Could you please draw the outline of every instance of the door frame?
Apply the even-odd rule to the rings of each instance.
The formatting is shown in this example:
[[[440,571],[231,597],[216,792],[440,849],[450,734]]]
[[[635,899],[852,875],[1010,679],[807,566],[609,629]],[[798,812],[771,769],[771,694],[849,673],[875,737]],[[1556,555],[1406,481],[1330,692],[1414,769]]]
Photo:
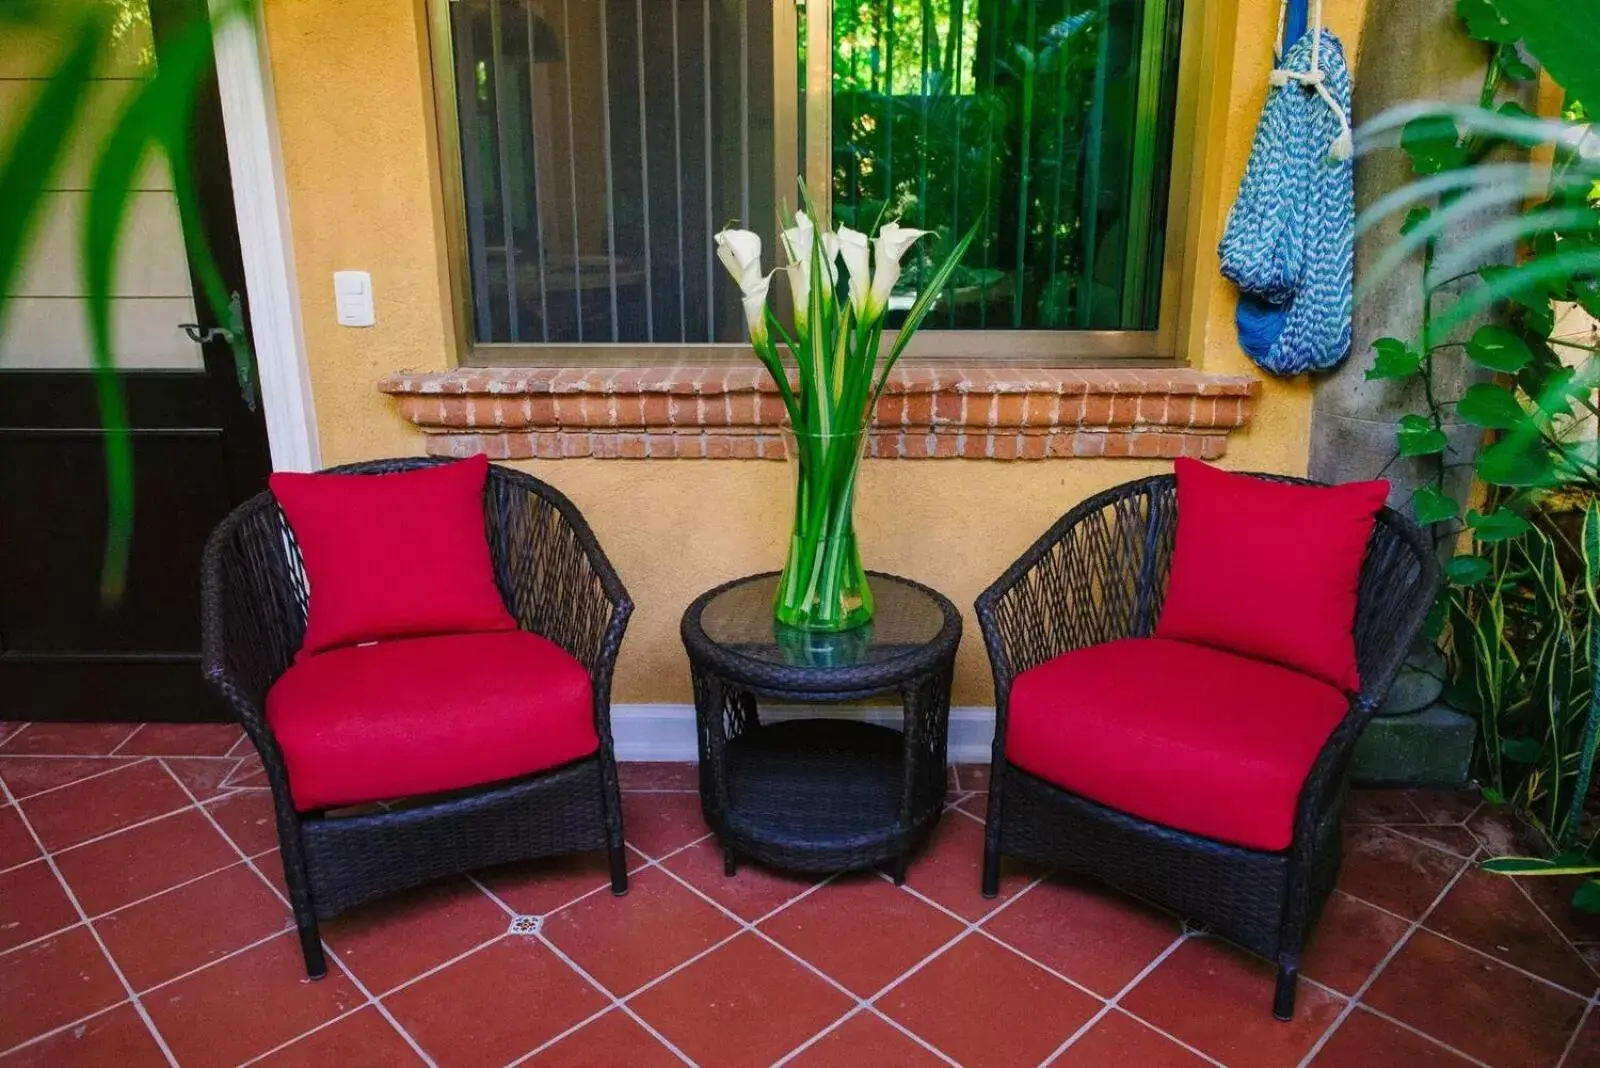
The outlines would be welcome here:
[[[250,324],[273,470],[312,471],[322,466],[307,359],[288,211],[286,183],[279,144],[261,3],[256,3],[254,26],[234,16],[215,27],[213,37],[217,79],[250,316]]]

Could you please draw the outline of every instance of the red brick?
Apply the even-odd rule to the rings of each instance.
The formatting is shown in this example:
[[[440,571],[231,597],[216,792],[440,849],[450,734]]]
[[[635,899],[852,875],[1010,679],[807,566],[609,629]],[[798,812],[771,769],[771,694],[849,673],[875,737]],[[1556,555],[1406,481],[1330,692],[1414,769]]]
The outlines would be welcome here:
[[[933,411],[933,395],[929,393],[910,393],[905,395],[904,421],[905,425],[913,427],[925,427],[932,425]]]
[[[933,420],[934,424],[953,425],[962,423],[967,407],[967,399],[965,395],[950,393],[940,393],[933,398],[934,403]]]
[[[1105,427],[1111,425],[1112,413],[1112,400],[1111,396],[1090,394],[1084,398],[1084,405],[1078,421],[1079,425],[1086,427]]]
[[[1134,425],[1137,421],[1139,402],[1139,396],[1132,394],[1119,394],[1111,398],[1111,403],[1109,425],[1123,427]]]
[[[1029,395],[1024,394],[996,394],[993,398],[989,425],[999,428],[1014,428],[1026,425],[1024,415]]]
[[[1017,458],[1028,460],[1037,460],[1045,458],[1049,443],[1048,435],[1041,433],[1020,434]]]

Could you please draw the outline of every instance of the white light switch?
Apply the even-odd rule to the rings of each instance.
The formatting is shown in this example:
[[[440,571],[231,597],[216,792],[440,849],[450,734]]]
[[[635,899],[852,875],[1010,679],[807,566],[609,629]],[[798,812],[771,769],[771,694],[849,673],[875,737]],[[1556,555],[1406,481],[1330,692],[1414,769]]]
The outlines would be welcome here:
[[[364,271],[343,270],[334,272],[334,282],[337,321],[340,325],[354,327],[369,327],[374,325],[375,317],[370,274]]]

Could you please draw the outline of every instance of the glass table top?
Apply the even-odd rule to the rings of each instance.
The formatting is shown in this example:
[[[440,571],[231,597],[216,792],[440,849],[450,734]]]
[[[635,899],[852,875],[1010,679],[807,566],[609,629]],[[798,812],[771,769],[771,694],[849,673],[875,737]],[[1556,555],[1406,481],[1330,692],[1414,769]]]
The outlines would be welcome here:
[[[761,662],[788,667],[853,668],[890,660],[933,642],[940,634],[946,620],[938,599],[901,578],[870,572],[868,578],[875,602],[875,617],[864,626],[837,633],[815,633],[779,625],[773,616],[779,575],[754,576],[720,593],[705,605],[699,623],[707,638],[724,649]]]

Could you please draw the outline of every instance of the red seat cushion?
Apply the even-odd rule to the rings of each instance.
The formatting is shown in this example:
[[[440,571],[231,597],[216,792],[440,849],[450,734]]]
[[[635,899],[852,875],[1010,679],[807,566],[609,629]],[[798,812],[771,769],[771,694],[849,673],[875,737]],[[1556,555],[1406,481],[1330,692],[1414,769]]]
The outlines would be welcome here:
[[[1360,686],[1353,632],[1360,576],[1376,516],[1383,506],[1390,486],[1384,480],[1323,487],[1285,484],[1219,470],[1186,458],[1176,461],[1178,521],[1167,595],[1155,633],[1159,637],[1203,644],[1283,665],[1353,692]]]
[[[273,473],[270,486],[287,518],[301,552],[310,589],[307,625],[299,656],[362,642],[433,634],[508,631],[516,628],[496,585],[486,532],[484,501],[487,461],[482,455],[459,462],[386,475]]]
[[[1063,788],[1117,810],[1179,830],[1256,849],[1278,851],[1289,847],[1299,791],[1320,749],[1347,711],[1348,697],[1328,684],[1277,666],[1198,645],[1159,639],[1129,639],[1073,651],[1016,676],[1011,691],[1005,753],[1014,765]]]
[[[339,649],[300,660],[268,691],[266,717],[283,753],[295,807],[303,811],[433,793],[494,782],[561,765],[597,751],[590,680],[582,665],[554,643],[524,631],[408,639]]]

